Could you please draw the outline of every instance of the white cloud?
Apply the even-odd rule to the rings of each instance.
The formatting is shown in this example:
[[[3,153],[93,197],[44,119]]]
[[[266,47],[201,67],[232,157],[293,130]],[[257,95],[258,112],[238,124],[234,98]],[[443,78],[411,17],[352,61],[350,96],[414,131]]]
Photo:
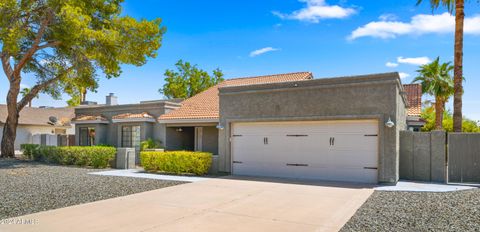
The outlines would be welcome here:
[[[432,62],[430,59],[430,58],[423,56],[425,57],[421,57],[405,58],[400,56],[400,57],[397,58],[397,62],[400,63],[405,64],[416,65],[418,66],[427,64]]]
[[[403,79],[411,76],[410,75],[410,74],[402,72],[400,72],[399,75],[401,79]]]
[[[253,57],[264,54],[265,53],[276,51],[280,50],[281,49],[270,47],[263,47],[265,48],[258,49],[251,52],[250,53],[250,57]]]
[[[413,16],[410,22],[401,22],[389,17],[381,17],[379,21],[374,21],[367,24],[354,30],[347,39],[352,40],[363,37],[370,37],[386,39],[393,38],[403,35],[441,34],[453,33],[455,26],[455,17],[448,13],[444,13],[437,15],[431,15],[421,14]],[[476,35],[480,35],[480,15],[477,15],[465,18],[465,34]]]
[[[275,15],[282,19],[289,19],[309,22],[314,23],[318,23],[322,19],[330,19],[337,18],[335,19],[345,18],[357,12],[352,8],[345,8],[338,5],[329,5],[323,0],[298,0],[301,2],[307,3],[305,7],[288,14],[281,13],[276,11],[272,12]]]
[[[394,68],[399,66],[399,64],[397,63],[392,62],[388,62],[384,65],[386,65],[386,67]]]
[[[379,19],[382,21],[393,21],[398,19],[398,16],[394,14],[383,14],[379,16]]]

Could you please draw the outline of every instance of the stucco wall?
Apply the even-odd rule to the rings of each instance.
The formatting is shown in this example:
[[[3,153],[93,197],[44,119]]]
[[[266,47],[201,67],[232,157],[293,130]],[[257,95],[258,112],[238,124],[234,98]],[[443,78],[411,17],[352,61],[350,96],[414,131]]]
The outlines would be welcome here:
[[[212,126],[210,127],[203,127],[202,145],[202,149],[203,151],[212,153],[214,155],[218,155],[218,130],[216,127]]]
[[[220,88],[220,123],[226,128],[219,133],[219,171],[231,172],[231,159],[229,138],[231,123],[241,121],[271,121],[294,120],[359,119],[379,119],[379,182],[394,182],[398,181],[399,130],[405,129],[405,115],[404,98],[400,96],[401,83],[397,73],[351,77],[319,79],[286,83],[280,83],[260,85]],[[396,123],[396,128],[387,128],[383,125],[389,117]]]

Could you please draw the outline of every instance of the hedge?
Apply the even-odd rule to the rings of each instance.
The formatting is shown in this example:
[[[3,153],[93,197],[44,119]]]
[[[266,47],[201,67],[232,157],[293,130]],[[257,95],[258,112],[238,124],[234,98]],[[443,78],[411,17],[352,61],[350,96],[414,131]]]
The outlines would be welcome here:
[[[140,160],[141,164],[146,171],[153,172],[163,172],[177,174],[188,174],[203,175],[207,173],[211,165],[212,161],[212,153],[202,152],[178,151],[169,151],[165,152],[153,151],[142,151],[140,154]]]
[[[25,157],[33,160],[65,165],[91,166],[95,168],[104,168],[109,167],[111,161],[115,158],[116,150],[114,147],[98,146],[73,146],[67,147],[43,146],[32,144],[23,144],[22,147],[23,153]]]

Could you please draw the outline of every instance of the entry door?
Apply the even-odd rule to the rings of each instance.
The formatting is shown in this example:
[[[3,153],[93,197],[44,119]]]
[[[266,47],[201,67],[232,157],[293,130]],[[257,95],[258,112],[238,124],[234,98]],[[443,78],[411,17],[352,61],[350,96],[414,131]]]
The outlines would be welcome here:
[[[357,121],[327,121],[303,122],[234,123],[232,129],[232,145],[233,173],[237,175],[262,176],[342,181],[377,183],[378,147],[378,122],[373,120],[359,120]]]

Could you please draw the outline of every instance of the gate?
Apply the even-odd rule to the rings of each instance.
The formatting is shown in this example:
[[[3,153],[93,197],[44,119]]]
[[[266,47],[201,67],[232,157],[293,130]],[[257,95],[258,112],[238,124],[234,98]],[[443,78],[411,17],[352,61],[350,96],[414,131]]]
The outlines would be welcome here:
[[[466,183],[480,183],[480,133],[448,133],[448,164],[449,182]]]

